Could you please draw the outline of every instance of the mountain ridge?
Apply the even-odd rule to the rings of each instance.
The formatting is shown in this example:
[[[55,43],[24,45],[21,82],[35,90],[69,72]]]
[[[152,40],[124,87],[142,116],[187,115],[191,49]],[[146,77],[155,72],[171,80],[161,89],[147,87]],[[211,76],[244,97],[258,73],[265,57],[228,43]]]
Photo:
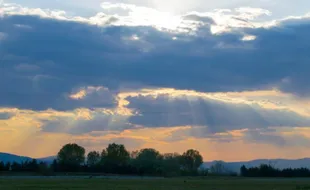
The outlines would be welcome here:
[[[36,159],[36,160],[45,162],[50,163],[57,157],[55,156],[46,157],[40,158],[33,158],[25,156],[22,156],[14,154],[8,153],[0,152],[0,161],[5,162],[3,163],[11,162],[15,162],[19,163],[32,160],[32,159]]]
[[[309,168],[310,170],[310,158],[301,158],[299,159],[260,159],[247,161],[233,162],[224,162],[223,160],[224,167],[228,170],[234,172],[239,172],[241,167],[244,165],[248,168],[251,167],[257,167],[261,165],[262,164],[269,164],[278,169],[293,168],[291,169],[298,168]],[[204,162],[202,167],[205,168],[209,168],[217,161],[213,161],[209,162]]]

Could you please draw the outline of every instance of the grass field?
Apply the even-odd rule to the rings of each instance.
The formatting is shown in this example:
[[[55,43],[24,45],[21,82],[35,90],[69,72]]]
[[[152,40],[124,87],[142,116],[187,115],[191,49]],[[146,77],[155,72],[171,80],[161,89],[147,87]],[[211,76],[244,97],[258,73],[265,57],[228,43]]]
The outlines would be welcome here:
[[[231,178],[214,178],[210,179],[154,179],[150,180],[142,179],[144,180],[134,179],[128,180],[112,179],[41,179],[0,179],[0,189],[3,190],[55,190],[310,190],[310,179],[291,179],[253,179]]]

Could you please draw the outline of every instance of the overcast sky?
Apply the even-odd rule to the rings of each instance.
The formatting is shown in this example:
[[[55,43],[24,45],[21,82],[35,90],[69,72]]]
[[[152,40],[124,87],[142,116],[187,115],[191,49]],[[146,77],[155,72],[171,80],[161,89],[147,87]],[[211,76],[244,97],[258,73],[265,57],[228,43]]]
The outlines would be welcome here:
[[[220,0],[214,1],[198,0],[184,1],[150,0],[105,1],[95,0],[48,0],[4,0],[0,7],[0,151],[35,157],[54,156],[64,143],[75,142],[85,147],[87,151],[103,149],[108,144],[113,142],[125,144],[129,150],[144,148],[155,148],[162,152],[182,152],[190,148],[198,149],[203,155],[205,160],[217,160],[236,161],[263,158],[300,158],[310,156],[307,148],[310,144],[310,88],[308,79],[310,74],[310,36],[310,2],[306,0]]]

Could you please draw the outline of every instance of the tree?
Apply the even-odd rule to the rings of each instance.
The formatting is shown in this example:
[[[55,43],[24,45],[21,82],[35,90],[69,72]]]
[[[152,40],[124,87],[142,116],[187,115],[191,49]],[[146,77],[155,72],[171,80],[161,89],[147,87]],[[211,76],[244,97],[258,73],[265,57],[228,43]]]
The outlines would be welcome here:
[[[240,169],[240,172],[241,176],[245,177],[248,176],[248,170],[244,164]]]
[[[191,149],[183,153],[181,157],[181,161],[182,169],[188,172],[197,172],[198,168],[200,167],[203,162],[203,159],[199,152],[199,151]]]
[[[85,160],[85,149],[82,147],[76,144],[65,144],[59,152],[58,151],[57,159],[59,163],[64,170],[71,171],[76,171],[81,165]]]
[[[51,165],[51,168],[53,172],[58,172],[59,171],[59,167],[58,163],[56,159],[54,159]]]
[[[106,157],[107,156],[107,152],[106,149],[103,149],[100,155],[102,159]]]
[[[278,172],[278,170],[273,167],[273,166],[265,164],[261,164],[259,168],[259,171],[260,175],[259,173],[260,176],[269,177],[276,177]]]
[[[0,171],[5,171],[5,166],[4,162],[1,161],[0,164]]]
[[[130,154],[130,158],[132,159],[136,159],[138,155],[139,151],[140,150],[135,150],[137,151],[132,151]]]
[[[158,174],[162,174],[163,172],[163,157],[157,150],[153,149],[143,149],[138,152],[138,153],[135,160],[134,165],[138,170],[140,174],[151,174],[153,175]]]
[[[177,153],[165,153],[167,154],[163,154],[163,162],[164,172],[166,176],[170,176],[170,177],[174,176],[178,176],[180,175],[181,165],[181,155]]]
[[[114,144],[109,144],[105,151],[102,151],[102,160],[104,167],[107,171],[108,172],[113,172],[113,173],[118,171],[120,172],[124,172],[123,168],[124,169],[127,166],[130,159],[130,157],[129,153],[126,149],[124,145],[120,144],[118,144],[112,143]]]
[[[20,171],[21,171],[22,165],[14,161],[11,165],[11,170],[15,172]]]
[[[87,156],[87,164],[89,167],[93,167],[97,165],[97,163],[98,165],[101,159],[99,152],[95,151],[91,151],[93,152],[89,152]]]
[[[35,172],[39,170],[38,169],[39,167],[36,159],[32,159],[32,161],[28,163],[29,171]]]
[[[225,167],[225,163],[222,161],[215,161],[215,163],[210,167],[210,171],[212,174],[221,175],[225,174],[229,174],[229,172],[227,168]]]
[[[9,162],[8,161],[5,165],[5,166],[4,170],[7,171],[11,171],[12,167],[11,169],[11,163]]]
[[[41,175],[48,176],[52,175],[53,173],[53,171],[51,167],[49,167],[47,163],[41,162],[38,164],[38,171]]]

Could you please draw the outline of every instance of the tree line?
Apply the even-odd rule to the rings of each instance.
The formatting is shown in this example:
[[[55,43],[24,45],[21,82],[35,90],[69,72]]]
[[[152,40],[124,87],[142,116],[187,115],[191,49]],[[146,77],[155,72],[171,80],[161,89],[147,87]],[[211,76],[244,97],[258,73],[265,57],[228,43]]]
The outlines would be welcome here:
[[[4,171],[21,172],[42,172],[47,169],[48,169],[48,164],[44,162],[39,162],[35,159],[31,159],[33,160],[25,161],[20,163],[16,162],[8,162],[6,163],[2,161],[0,161],[0,171]]]
[[[133,175],[166,176],[195,175],[203,175],[203,172],[198,170],[203,162],[203,158],[200,154],[199,151],[191,149],[186,151],[182,154],[174,153],[170,153],[162,154],[158,151],[154,149],[148,148],[130,152],[126,149],[125,145],[112,143],[107,146],[106,148],[100,151],[91,151],[86,156],[85,148],[76,144],[66,144],[58,152],[57,157],[52,164],[48,165],[44,163],[39,163],[35,160],[19,163],[4,163],[0,164],[0,171],[15,171],[21,172],[25,171],[30,172],[52,173],[57,172],[78,172],[97,173],[116,174]]]
[[[25,172],[33,172],[45,175],[53,175],[61,173],[90,173],[94,174],[96,173],[129,175],[152,176],[205,176],[209,175],[218,176],[222,175],[237,176],[238,174],[225,167],[225,163],[221,161],[217,161],[209,169],[202,169],[203,158],[199,152],[199,151],[192,149],[186,151],[182,154],[174,153],[168,153],[162,154],[158,151],[154,149],[148,148],[130,152],[126,149],[125,145],[113,143],[101,151],[92,151],[86,154],[85,148],[76,144],[66,144],[60,149],[55,160],[49,164],[43,162],[39,162],[35,159],[19,163],[15,162],[11,163],[5,163],[0,161],[0,171]],[[252,167],[248,168],[243,165],[240,169],[239,175],[245,177],[310,177],[310,170],[306,168],[290,169],[292,168],[282,169],[277,169],[269,164],[270,165],[264,164],[257,167]]]
[[[247,167],[243,165],[240,169],[240,172],[241,176],[246,177],[310,177],[310,170],[307,168],[296,168],[294,169],[290,168],[282,169],[278,169],[269,164],[263,164],[258,167],[253,167],[247,168]]]
[[[52,165],[53,169],[58,172],[76,172],[80,171],[87,172],[100,172],[114,174],[121,174],[152,175],[156,176],[171,175],[194,175],[198,173],[198,168],[203,162],[203,158],[197,150],[189,149],[181,155],[174,153],[162,154],[158,151],[154,149],[148,148],[130,152],[126,149],[124,145],[112,143],[108,145],[108,147],[99,152],[100,151],[93,151],[85,155],[85,149],[77,144],[68,144],[62,147]]]

